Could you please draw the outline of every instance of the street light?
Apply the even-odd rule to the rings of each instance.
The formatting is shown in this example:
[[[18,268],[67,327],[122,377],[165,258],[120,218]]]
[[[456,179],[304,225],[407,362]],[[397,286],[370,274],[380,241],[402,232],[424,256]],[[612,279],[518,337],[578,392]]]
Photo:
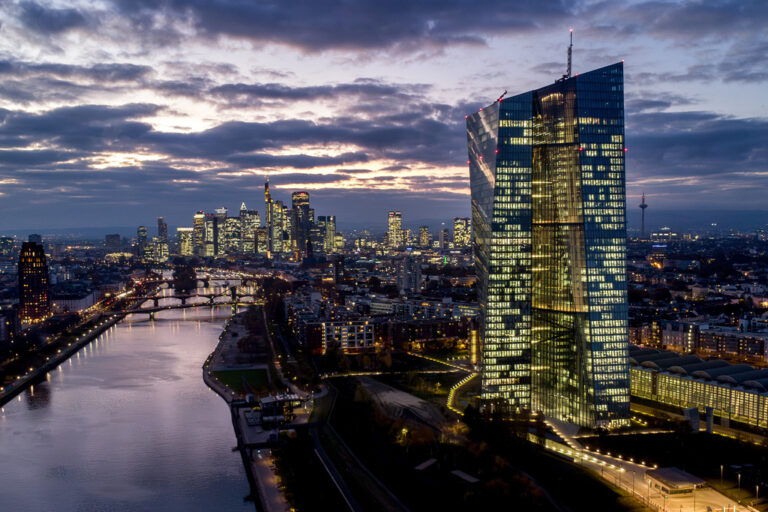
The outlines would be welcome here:
[[[737,475],[738,479],[738,490],[740,491],[741,474],[740,473]]]
[[[723,483],[723,466],[721,463],[720,467],[721,477],[721,486]]]

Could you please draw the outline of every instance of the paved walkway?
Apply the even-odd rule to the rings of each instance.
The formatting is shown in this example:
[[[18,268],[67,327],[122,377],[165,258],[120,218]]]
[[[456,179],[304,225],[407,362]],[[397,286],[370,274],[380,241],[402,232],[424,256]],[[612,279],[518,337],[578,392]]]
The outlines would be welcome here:
[[[545,420],[570,448],[570,450],[560,450],[562,454],[570,457],[605,480],[627,491],[637,499],[655,510],[674,512],[707,512],[709,508],[714,511],[726,510],[730,512],[753,512],[753,508],[735,503],[729,498],[709,487],[697,490],[692,494],[666,496],[658,490],[652,488],[645,478],[645,472],[653,468],[643,465],[641,461],[629,461],[590,450],[574,437],[578,430],[578,426],[552,419]]]

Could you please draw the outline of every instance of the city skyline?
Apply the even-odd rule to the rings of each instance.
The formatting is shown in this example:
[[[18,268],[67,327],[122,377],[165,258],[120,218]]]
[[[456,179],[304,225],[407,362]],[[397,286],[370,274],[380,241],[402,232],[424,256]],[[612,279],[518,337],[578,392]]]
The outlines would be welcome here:
[[[568,27],[575,28],[574,73],[626,58],[628,207],[637,209],[642,192],[648,193],[649,211],[684,211],[751,210],[764,208],[759,192],[766,180],[766,123],[763,20],[766,7],[758,2],[722,2],[718,4],[619,2],[603,9],[584,1],[567,8],[556,2],[539,7],[453,4],[437,11],[424,5],[362,7],[357,13],[326,5],[334,20],[360,27],[352,32],[294,16],[292,9],[276,7],[273,13],[235,4],[219,11],[193,2],[127,4],[110,0],[96,8],[75,0],[48,7],[30,1],[4,4],[4,37],[0,45],[0,101],[3,143],[0,186],[6,220],[22,210],[29,228],[132,225],[135,211],[165,216],[172,227],[203,202],[223,203],[235,188],[246,193],[245,202],[255,201],[267,172],[276,191],[309,190],[320,211],[333,209],[338,217],[379,218],[378,211],[399,210],[410,218],[468,216],[468,178],[463,156],[462,119],[507,90],[511,95],[557,78],[564,72]],[[502,69],[488,69],[489,62],[504,62]],[[307,4],[305,12],[314,13],[318,4]],[[687,19],[682,30],[674,20]]]
[[[7,0],[0,3],[0,342],[0,503],[10,510],[195,510],[290,511],[557,510],[768,512],[768,104],[768,3],[764,0],[449,0],[433,1],[321,0]]]

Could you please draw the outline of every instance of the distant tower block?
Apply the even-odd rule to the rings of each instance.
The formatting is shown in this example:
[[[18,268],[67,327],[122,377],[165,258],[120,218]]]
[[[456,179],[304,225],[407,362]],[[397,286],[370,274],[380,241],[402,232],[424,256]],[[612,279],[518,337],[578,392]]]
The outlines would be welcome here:
[[[639,206],[641,209],[641,229],[640,238],[645,240],[645,211],[648,206],[645,200],[645,195],[643,192],[641,204]]]

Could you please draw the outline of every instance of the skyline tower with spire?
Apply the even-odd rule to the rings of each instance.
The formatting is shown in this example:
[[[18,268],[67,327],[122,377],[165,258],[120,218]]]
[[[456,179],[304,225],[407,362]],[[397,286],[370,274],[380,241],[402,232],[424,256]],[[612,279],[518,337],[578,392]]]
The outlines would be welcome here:
[[[641,203],[639,206],[641,209],[641,227],[640,238],[645,240],[645,211],[649,205],[646,202],[646,197],[643,191]]]
[[[511,413],[522,408],[586,427],[613,428],[629,424],[628,308],[626,274],[626,209],[625,200],[623,63],[618,63],[570,77],[571,69],[552,85],[500,99],[466,117],[473,234],[482,345],[481,398],[485,407]]]

